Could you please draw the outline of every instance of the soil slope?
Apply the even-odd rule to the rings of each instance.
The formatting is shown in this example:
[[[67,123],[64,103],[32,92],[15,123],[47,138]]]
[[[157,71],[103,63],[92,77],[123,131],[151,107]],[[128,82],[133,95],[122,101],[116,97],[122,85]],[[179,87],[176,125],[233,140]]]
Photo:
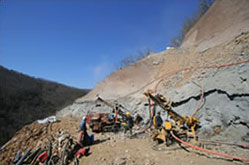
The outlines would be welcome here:
[[[235,51],[228,47],[224,47],[224,43],[227,43],[245,32],[249,31],[249,0],[217,0],[206,13],[187,34],[181,48],[173,50],[165,51],[158,53],[153,53],[134,64],[121,69],[107,77],[101,82],[88,94],[78,101],[93,100],[99,95],[107,99],[118,99],[127,96],[142,97],[138,92],[142,93],[144,89],[153,88],[155,85],[157,80],[163,75],[187,67],[205,65],[210,65],[214,63],[221,64],[226,63],[230,55],[235,55]],[[210,50],[204,53],[203,51],[209,48],[213,48],[220,53]],[[234,52],[233,54],[225,50],[230,50]]]
[[[249,0],[217,0],[206,13],[205,15],[200,18],[200,19],[186,35],[182,47],[196,46],[199,51],[203,51],[207,49],[230,40],[239,35],[243,32],[247,32],[249,29]]]
[[[248,62],[249,56],[248,1],[244,0],[233,1],[231,0],[217,0],[207,13],[200,20],[187,35],[182,47],[177,49],[169,50],[152,54],[134,64],[121,69],[107,77],[101,82],[89,93],[85,96],[78,99],[71,105],[57,113],[58,116],[71,116],[76,118],[62,118],[61,122],[55,123],[51,126],[47,125],[43,126],[35,123],[25,127],[17,133],[6,147],[4,151],[1,155],[1,161],[8,165],[13,159],[15,153],[19,150],[25,151],[29,146],[33,149],[46,142],[52,133],[55,138],[61,132],[66,132],[72,135],[76,139],[79,122],[79,117],[90,112],[111,112],[110,108],[95,102],[96,94],[112,103],[116,100],[130,111],[132,115],[139,114],[144,118],[144,124],[149,117],[148,112],[147,99],[143,94],[144,91],[151,89],[172,99],[173,103],[173,109],[182,115],[192,115],[200,102],[202,90],[204,94],[204,100],[196,116],[201,121],[201,127],[198,132],[199,137],[229,141],[245,144],[249,143],[249,113],[248,109],[249,105],[249,77]],[[143,136],[139,138],[129,139],[120,134],[95,134],[95,138],[98,143],[91,146],[91,154],[87,157],[80,158],[80,164],[187,164],[233,164],[238,162],[225,160],[191,150],[157,151],[153,150],[147,137]],[[213,146],[208,148],[219,152],[249,158],[248,150],[233,147]],[[219,65],[236,63],[242,61],[246,62],[236,65],[225,67]],[[167,119],[167,114],[159,108],[163,119]],[[200,65],[206,67],[197,69]]]

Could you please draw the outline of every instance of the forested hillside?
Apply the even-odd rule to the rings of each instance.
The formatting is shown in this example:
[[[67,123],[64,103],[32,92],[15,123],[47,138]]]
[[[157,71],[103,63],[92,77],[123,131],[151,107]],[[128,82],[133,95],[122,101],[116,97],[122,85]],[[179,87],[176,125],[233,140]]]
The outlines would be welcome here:
[[[66,106],[72,103],[78,97],[85,95],[90,90],[83,89],[79,89],[70,87],[57,83],[45,80],[39,79],[34,78],[17,72],[12,70],[5,69],[4,67],[0,66],[0,126],[0,145],[6,142],[17,130],[21,128],[25,125],[37,119],[43,118],[53,114],[57,111]]]

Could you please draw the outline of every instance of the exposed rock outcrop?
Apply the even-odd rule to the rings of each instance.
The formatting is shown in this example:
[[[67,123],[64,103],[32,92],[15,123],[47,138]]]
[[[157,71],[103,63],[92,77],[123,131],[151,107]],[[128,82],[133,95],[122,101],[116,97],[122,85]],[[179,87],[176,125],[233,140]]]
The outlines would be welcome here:
[[[205,90],[204,95],[205,96],[204,103],[197,114],[198,118],[201,122],[200,136],[213,136],[220,138],[228,136],[234,139],[241,141],[248,133],[248,119],[249,113],[248,109],[249,105],[248,100],[249,89],[248,82],[249,76],[248,67],[248,63],[224,67],[214,67],[224,64],[229,64],[247,60],[249,59],[249,18],[248,1],[243,0],[239,1],[228,0],[228,1],[221,0],[215,2],[213,6],[208,11],[190,31],[187,35],[181,48],[172,49],[158,53],[153,53],[132,65],[128,66],[113,73],[100,83],[88,94],[84,97],[77,99],[73,105],[67,107],[58,113],[59,116],[73,116],[77,117],[87,113],[88,111],[111,112],[111,108],[103,106],[96,107],[95,99],[97,94],[113,103],[116,100],[125,107],[131,111],[133,115],[137,113],[144,117],[145,123],[149,116],[148,112],[147,99],[142,93],[149,89],[155,90],[159,93],[164,95],[173,101],[173,108],[182,115],[191,115],[198,105],[200,101],[201,89],[198,85],[203,85]],[[166,114],[162,113],[165,119]]]

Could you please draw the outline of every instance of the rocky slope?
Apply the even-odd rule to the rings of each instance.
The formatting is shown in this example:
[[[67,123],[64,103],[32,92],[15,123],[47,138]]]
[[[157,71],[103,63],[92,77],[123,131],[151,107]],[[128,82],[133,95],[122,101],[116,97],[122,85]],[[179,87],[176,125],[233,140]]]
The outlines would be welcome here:
[[[230,137],[234,140],[242,141],[243,138],[245,143],[249,140],[247,135],[249,132],[248,128],[249,124],[248,118],[249,114],[248,108],[249,104],[249,85],[248,81],[249,77],[248,63],[241,64],[227,67],[203,69],[195,69],[173,73],[186,67],[193,66],[205,66],[225,64],[248,60],[249,58],[249,33],[246,33],[227,43],[220,45],[202,53],[192,52],[189,50],[182,51],[182,49],[151,55],[136,64],[142,63],[147,60],[152,61],[159,59],[166,62],[157,65],[154,67],[161,67],[161,70],[165,70],[153,81],[149,82],[147,86],[143,84],[137,89],[127,89],[130,93],[125,92],[125,95],[121,95],[118,87],[105,93],[100,93],[106,89],[104,88],[99,92],[101,96],[111,102],[116,100],[133,113],[133,115],[140,114],[145,120],[149,117],[146,97],[142,93],[148,89],[154,89],[158,84],[157,91],[173,101],[173,108],[182,115],[191,115],[199,105],[201,93],[201,86],[203,86],[205,99],[200,110],[197,114],[198,119],[200,119],[202,127],[199,136],[215,136],[214,138]],[[103,105],[96,107],[95,97],[91,96],[93,100],[83,100],[90,97],[91,93],[85,97],[76,100],[73,104],[58,112],[58,116],[69,116],[78,117],[89,112],[110,112],[110,108]],[[171,66],[175,62],[168,61],[175,58],[178,55],[178,66],[167,68],[167,66]],[[165,120],[167,114],[162,113]],[[218,127],[220,132],[215,132]],[[188,58],[184,61],[182,60]],[[162,77],[165,79],[160,79]]]
[[[96,95],[100,95],[103,98],[111,102],[116,100],[132,112],[134,114],[140,114],[145,120],[148,119],[147,106],[147,100],[143,94],[147,89],[155,90],[169,98],[174,102],[174,109],[182,115],[191,115],[197,107],[200,101],[201,89],[202,85],[204,89],[205,101],[197,115],[201,122],[200,136],[207,136],[215,138],[224,138],[229,137],[232,139],[246,142],[248,139],[249,129],[248,131],[249,121],[245,116],[249,116],[248,87],[248,81],[249,75],[248,66],[248,62],[243,64],[224,67],[214,67],[210,68],[208,66],[228,64],[248,60],[249,58],[249,33],[244,31],[249,31],[248,7],[248,1],[243,1],[222,0],[215,2],[210,9],[188,33],[182,47],[175,49],[152,54],[139,61],[134,64],[121,69],[107,77],[94,88],[90,93],[83,97],[76,100],[73,105],[69,106],[58,112],[58,116],[71,116],[78,117],[88,112],[103,111],[110,112],[110,108],[104,106],[96,107]],[[194,30],[198,29],[198,36],[195,41],[190,44],[191,36]],[[213,22],[215,24],[210,28],[209,23]],[[208,49],[201,51],[203,46]],[[167,115],[163,113],[164,120]],[[222,13],[224,8],[225,14]],[[215,34],[213,38],[211,34]]]
[[[236,53],[243,50],[244,48],[234,45],[231,46],[236,46],[238,52],[233,51],[229,45],[225,48],[224,44],[232,40],[243,33],[249,31],[249,1],[245,0],[240,0],[236,1],[230,0],[220,0],[215,2],[207,12],[186,35],[185,39],[180,49],[165,51],[158,53],[154,53],[134,64],[121,69],[107,77],[94,88],[91,92],[78,101],[90,100],[94,100],[97,94],[107,99],[117,99],[121,97],[129,96],[133,95],[135,98],[142,97],[137,90],[142,91],[141,88],[152,88],[160,77],[165,74],[184,68],[192,66],[207,65],[214,63],[226,63],[226,59],[223,60],[219,58],[228,58]],[[233,54],[229,52],[231,49],[234,53]],[[207,52],[203,51],[213,48]],[[213,50],[221,51],[218,53]],[[193,33],[197,35],[194,37]]]
[[[121,69],[107,77],[85,96],[77,99],[73,104],[66,107],[57,113],[58,118],[68,116],[74,118],[62,118],[60,122],[49,125],[42,126],[34,123],[22,129],[12,139],[1,156],[1,160],[8,163],[12,161],[14,154],[19,149],[25,151],[29,146],[34,148],[39,145],[37,141],[45,142],[50,135],[57,137],[58,132],[66,132],[72,135],[76,139],[79,122],[79,117],[89,112],[111,112],[110,108],[95,101],[97,95],[114,104],[116,101],[131,111],[132,115],[139,114],[144,118],[144,123],[149,119],[147,99],[142,93],[150,89],[165,96],[173,101],[173,109],[182,115],[192,115],[199,105],[201,109],[195,114],[201,123],[201,127],[198,132],[200,138],[208,138],[245,144],[249,143],[249,82],[249,48],[248,1],[244,0],[233,1],[231,0],[217,0],[210,9],[188,33],[181,48],[174,49],[152,54],[139,61],[134,64]],[[234,164],[235,162],[220,159],[205,159],[208,158],[218,158],[209,155],[190,150],[162,151],[161,152],[152,150],[149,138],[128,139],[119,134],[95,134],[95,138],[99,142],[91,147],[91,155],[80,160],[80,164],[197,164]],[[211,149],[219,152],[249,158],[248,150],[237,148],[236,147],[212,146]],[[167,119],[167,114],[159,108],[161,112],[163,119]],[[202,92],[205,99],[200,104]]]

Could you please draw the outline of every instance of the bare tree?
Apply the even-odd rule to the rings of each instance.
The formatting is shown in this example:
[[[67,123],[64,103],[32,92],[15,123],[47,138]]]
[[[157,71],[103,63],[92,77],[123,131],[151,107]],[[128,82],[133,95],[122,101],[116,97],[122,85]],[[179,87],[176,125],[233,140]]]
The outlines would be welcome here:
[[[119,69],[129,65],[131,65],[144,58],[150,54],[151,53],[149,48],[144,49],[146,50],[139,50],[136,55],[130,56],[127,57],[121,60],[117,66],[117,69]]]

